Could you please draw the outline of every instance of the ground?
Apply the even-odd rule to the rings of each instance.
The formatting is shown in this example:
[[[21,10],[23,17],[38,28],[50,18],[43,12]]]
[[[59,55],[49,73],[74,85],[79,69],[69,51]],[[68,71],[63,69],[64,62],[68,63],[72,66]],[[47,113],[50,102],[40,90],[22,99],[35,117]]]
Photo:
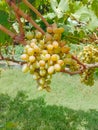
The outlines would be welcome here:
[[[1,106],[2,108],[2,103],[7,109],[9,105],[10,110],[9,108],[7,111],[7,115],[4,117],[8,116],[7,117],[8,122],[6,122],[6,127],[4,126],[7,130],[98,130],[98,82],[97,78],[93,87],[86,86],[80,83],[79,77],[77,76],[71,76],[64,74],[61,73],[54,75],[52,80],[51,87],[52,89],[50,93],[49,93],[45,91],[41,91],[39,92],[36,87],[36,82],[33,80],[31,75],[27,74],[23,74],[20,69],[5,69],[1,72],[0,83],[0,89],[1,97]],[[17,94],[18,91],[22,91],[26,93],[24,94],[29,96],[27,97],[23,96],[22,92],[18,93],[18,97]],[[0,123],[4,124],[5,119],[1,116]],[[13,123],[15,128],[11,129],[7,129],[10,127],[8,126],[13,126]],[[6,106],[4,102],[7,102],[8,106]],[[1,126],[2,130],[5,130],[1,124]],[[1,109],[2,113],[6,111]],[[27,123],[28,125],[25,124]]]

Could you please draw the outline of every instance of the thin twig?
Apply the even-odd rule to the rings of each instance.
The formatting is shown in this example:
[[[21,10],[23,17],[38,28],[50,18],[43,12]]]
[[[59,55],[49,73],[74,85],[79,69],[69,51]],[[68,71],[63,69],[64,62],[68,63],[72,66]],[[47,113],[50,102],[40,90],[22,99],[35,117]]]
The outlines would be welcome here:
[[[86,68],[85,64],[80,61],[76,56],[72,55],[72,59],[74,59],[81,67],[82,65],[85,70]]]
[[[12,38],[13,38],[17,35],[15,34],[6,28],[2,25],[0,23],[0,30],[7,34]]]
[[[25,64],[26,62],[16,60],[12,58],[13,59],[6,57],[8,58],[2,57],[1,56],[0,60],[11,61],[21,65]]]
[[[86,69],[97,68],[98,68],[98,63],[94,63],[92,64],[85,64],[85,68],[86,67],[84,70],[83,66],[78,70],[73,72],[69,69],[65,68],[65,70],[61,70],[61,72],[66,73],[72,75],[80,74],[84,72]]]
[[[24,32],[23,25],[20,19],[20,16],[16,13],[18,12],[15,12],[17,20],[19,24],[20,33],[23,37],[24,36]]]
[[[47,27],[50,26],[48,22],[46,20],[37,9],[26,0],[21,0],[33,11],[40,17]]]
[[[24,41],[24,37],[23,37],[19,35],[17,35],[6,28],[2,25],[0,23],[0,30],[7,34],[13,39],[14,39],[14,42],[20,43],[24,45],[26,44],[26,41]]]
[[[30,16],[26,14],[13,3],[15,2],[11,1],[9,3],[9,0],[6,0],[6,1],[9,5],[10,6],[13,8],[14,12],[16,12],[23,17],[28,21],[38,30],[43,34],[45,34],[44,30],[38,25],[34,22]]]
[[[61,72],[66,73],[72,75],[80,74],[83,73],[84,69],[82,66],[79,70],[73,72],[69,70],[66,68],[64,69],[66,70],[61,70]]]
[[[98,68],[98,63],[94,63],[92,64],[85,64],[86,68]]]

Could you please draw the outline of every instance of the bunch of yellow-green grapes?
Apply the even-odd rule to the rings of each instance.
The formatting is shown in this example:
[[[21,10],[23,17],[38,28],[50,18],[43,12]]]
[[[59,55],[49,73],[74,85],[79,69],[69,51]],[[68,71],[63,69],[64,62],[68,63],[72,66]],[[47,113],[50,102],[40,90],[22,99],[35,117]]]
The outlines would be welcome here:
[[[83,48],[82,52],[80,52],[79,57],[83,63],[91,64],[94,63],[98,62],[98,46],[94,44],[90,44],[92,45],[88,45]],[[94,75],[95,69],[93,68],[89,68],[91,69],[86,69],[81,75],[81,82],[85,83],[87,85],[92,86],[94,83]]]
[[[45,35],[42,35],[42,33],[38,31],[32,32],[30,32],[26,34],[26,38],[29,40],[28,44],[24,47],[24,51],[22,55],[21,54],[21,59],[27,62],[23,66],[22,71],[25,72],[30,72],[31,75],[32,73],[33,79],[35,79],[37,82],[39,91],[40,90],[45,89],[48,91],[50,91],[50,86],[52,75],[56,73],[56,72],[60,72],[63,67],[64,69],[65,64],[64,60],[69,54],[70,48],[67,46],[65,41],[61,40],[62,32],[63,34],[64,30],[62,27],[58,28],[55,23],[49,27],[48,26]]]
[[[72,60],[72,55],[71,54],[67,54],[65,58],[64,59],[64,66],[65,68],[70,70],[72,72],[79,70],[79,66],[75,60],[73,58]]]

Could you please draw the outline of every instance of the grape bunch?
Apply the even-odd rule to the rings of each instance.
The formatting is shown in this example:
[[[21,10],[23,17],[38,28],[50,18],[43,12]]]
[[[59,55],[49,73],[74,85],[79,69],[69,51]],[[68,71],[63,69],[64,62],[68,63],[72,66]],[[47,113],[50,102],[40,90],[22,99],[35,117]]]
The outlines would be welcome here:
[[[64,69],[65,64],[64,59],[65,59],[68,54],[69,56],[70,49],[66,43],[65,41],[61,40],[62,34],[64,31],[65,30],[61,27],[58,28],[56,24],[54,24],[48,27],[47,27],[45,35],[42,35],[42,33],[36,30],[37,31],[29,32],[30,33],[26,34],[26,38],[28,39],[28,44],[24,47],[24,51],[22,55],[21,54],[21,59],[27,62],[23,66],[22,71],[25,72],[30,72],[31,75],[32,73],[33,80],[34,78],[37,82],[38,86],[38,90],[47,89],[45,90],[49,91],[51,90],[50,86],[52,75],[56,73],[56,72],[60,72],[63,67]]]
[[[83,50],[82,51],[81,53],[80,51],[79,57],[82,62],[85,63],[89,64],[98,62],[98,46],[94,44],[90,45],[85,46]],[[92,86],[93,86],[94,82],[94,76],[95,68],[89,68],[91,69],[86,69],[81,75],[80,73],[81,77],[81,82],[82,82],[87,85]]]
[[[79,56],[80,60],[84,63],[89,63],[87,64],[98,62],[98,46],[94,44],[90,44],[92,45],[88,45],[83,48],[82,52],[80,52]]]
[[[95,69],[94,68],[90,69],[92,68],[88,69],[86,69],[83,73],[82,75],[81,73],[81,82],[87,85],[92,86],[94,85],[94,75]]]

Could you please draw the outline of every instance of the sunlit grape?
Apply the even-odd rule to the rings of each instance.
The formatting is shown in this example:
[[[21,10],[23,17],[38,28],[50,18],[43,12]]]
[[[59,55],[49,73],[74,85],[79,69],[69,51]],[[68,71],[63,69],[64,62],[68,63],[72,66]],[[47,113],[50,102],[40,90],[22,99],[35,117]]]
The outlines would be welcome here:
[[[47,31],[48,33],[52,33],[53,32],[53,28],[51,27],[47,27]]]
[[[59,44],[57,41],[53,41],[53,43],[52,43],[54,48],[58,48]]]
[[[66,60],[66,55],[70,54],[69,53],[69,47],[65,46],[65,42],[61,40],[61,36],[64,30],[61,26],[59,29],[55,23],[48,27],[47,27],[46,31],[47,31],[45,35],[42,35],[42,33],[36,30],[33,34],[33,37],[29,39],[28,43],[24,48],[24,52],[22,56],[21,55],[21,59],[27,62],[27,63],[24,67],[23,65],[23,70],[24,72],[28,72],[28,70],[31,75],[32,73],[33,79],[35,79],[37,82],[38,90],[42,90],[44,89],[49,92],[50,92],[51,88],[50,87],[52,75],[56,73],[56,72],[60,72],[62,68],[65,64],[66,66],[65,58]],[[71,59],[71,57],[67,57],[67,58]],[[67,54],[64,54],[65,53]]]
[[[29,71],[29,68],[27,64],[24,64],[22,68],[22,72],[25,73]]]
[[[55,61],[59,60],[59,55],[55,54],[54,53],[51,57],[52,62],[53,61]]]
[[[40,59],[39,64],[41,67],[45,66],[45,61],[44,60],[41,60]]]
[[[28,61],[29,57],[27,54],[22,54],[21,57],[22,60]]]
[[[53,50],[53,45],[49,44],[48,46],[47,44],[47,48],[49,51]]]
[[[51,74],[55,73],[54,72],[54,66],[50,66],[48,69],[48,73]]]
[[[34,72],[33,75],[33,79],[37,80],[38,78],[39,80],[39,74],[36,72]]]
[[[34,53],[34,49],[32,48],[28,48],[27,52],[29,56],[30,55],[33,55]]]
[[[36,56],[30,56],[29,59],[30,62],[34,62],[36,58],[34,57]]]
[[[55,71],[60,71],[61,70],[61,66],[59,64],[55,64],[54,67]]]
[[[41,69],[39,73],[41,76],[45,76],[46,74],[46,70],[42,69],[42,71]]]
[[[44,59],[46,60],[46,61],[50,59],[51,55],[50,57],[50,54],[46,54]]]
[[[39,39],[42,37],[42,33],[38,31],[36,31],[35,37]]]
[[[34,33],[29,31],[29,32],[26,33],[26,37],[29,41],[30,40],[34,37]]]

